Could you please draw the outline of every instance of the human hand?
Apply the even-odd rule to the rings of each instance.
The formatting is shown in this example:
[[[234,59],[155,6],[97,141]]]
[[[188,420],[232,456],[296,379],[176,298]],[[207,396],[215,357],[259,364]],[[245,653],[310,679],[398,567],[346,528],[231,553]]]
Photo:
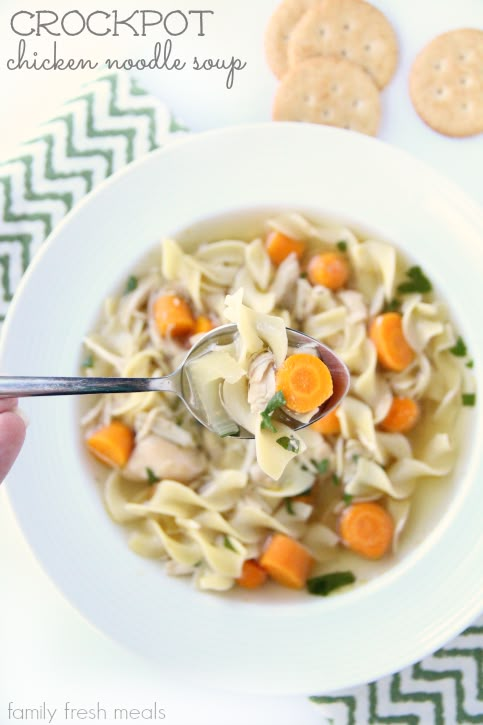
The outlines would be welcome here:
[[[0,399],[0,483],[2,482],[13,464],[21,448],[24,441],[26,428],[25,423],[21,416],[15,412],[17,407],[17,399]]]

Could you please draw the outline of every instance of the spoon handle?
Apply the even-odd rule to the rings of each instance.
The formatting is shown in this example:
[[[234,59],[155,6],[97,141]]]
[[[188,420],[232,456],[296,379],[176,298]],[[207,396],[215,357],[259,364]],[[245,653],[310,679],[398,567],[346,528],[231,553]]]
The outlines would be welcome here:
[[[116,393],[156,391],[165,390],[169,392],[176,392],[169,375],[165,378],[119,378],[97,377],[0,377],[0,398],[11,397],[20,397],[43,396],[94,394],[105,393]]]

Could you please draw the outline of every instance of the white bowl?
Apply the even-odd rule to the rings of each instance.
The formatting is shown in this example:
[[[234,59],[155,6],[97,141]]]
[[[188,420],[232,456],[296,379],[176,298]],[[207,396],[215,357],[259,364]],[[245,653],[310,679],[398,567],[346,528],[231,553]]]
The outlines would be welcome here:
[[[197,593],[186,581],[167,577],[158,563],[141,559],[127,548],[123,531],[108,519],[86,462],[78,427],[78,400],[66,397],[24,401],[31,422],[26,445],[8,481],[8,492],[23,532],[49,576],[73,605],[99,629],[130,648],[156,660],[164,675],[230,689],[288,694],[328,691],[379,678],[429,654],[471,622],[483,607],[482,407],[477,405],[458,468],[458,479],[445,500],[447,509],[432,531],[388,573],[353,591],[325,599],[307,595],[274,597],[224,596]],[[475,374],[479,374],[483,344],[481,317],[483,214],[469,198],[425,166],[401,152],[367,137],[333,129],[297,124],[269,124],[200,134],[153,154],[104,183],[59,225],[26,274],[4,329],[0,366],[4,374],[75,375],[78,371],[81,338],[91,327],[104,297],[123,282],[142,256],[166,234],[233,210],[275,207],[311,208],[376,230],[419,262],[451,305],[452,313],[475,361]]]

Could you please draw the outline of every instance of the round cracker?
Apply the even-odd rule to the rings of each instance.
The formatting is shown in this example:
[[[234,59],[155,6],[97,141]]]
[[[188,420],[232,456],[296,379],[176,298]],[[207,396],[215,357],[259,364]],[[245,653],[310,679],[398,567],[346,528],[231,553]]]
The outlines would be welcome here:
[[[341,127],[354,130],[371,135],[376,135],[379,125],[381,110],[379,92],[372,78],[362,68],[347,60],[331,57],[320,57],[304,61],[288,72],[281,82],[275,97],[273,109],[273,120],[278,121],[300,121]]]
[[[442,34],[429,43],[419,54],[413,64],[410,75],[410,93],[413,104],[420,117],[433,129],[443,134],[454,137],[469,136],[483,132],[483,31],[475,29],[459,29]]]
[[[351,61],[360,66],[372,76],[379,88],[383,88],[391,79],[396,69],[398,56],[398,45],[395,33],[390,23],[380,11],[363,0],[318,0],[320,1],[307,11],[293,30],[288,43],[288,56],[289,66],[293,67],[307,58],[319,56],[338,56]]]
[[[284,0],[276,9],[270,19],[265,34],[265,50],[267,61],[271,69],[277,78],[282,78],[288,69],[287,49],[289,38],[293,29],[307,10],[319,0]]]

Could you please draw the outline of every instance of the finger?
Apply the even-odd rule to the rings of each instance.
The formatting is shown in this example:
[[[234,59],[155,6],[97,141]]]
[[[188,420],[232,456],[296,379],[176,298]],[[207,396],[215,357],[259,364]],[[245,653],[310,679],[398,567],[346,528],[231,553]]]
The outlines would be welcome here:
[[[0,414],[0,483],[4,479],[17,457],[25,438],[26,427],[24,421],[20,416],[12,412],[5,412]]]
[[[0,398],[0,413],[11,411],[15,410],[18,404],[18,400],[15,398]]]

